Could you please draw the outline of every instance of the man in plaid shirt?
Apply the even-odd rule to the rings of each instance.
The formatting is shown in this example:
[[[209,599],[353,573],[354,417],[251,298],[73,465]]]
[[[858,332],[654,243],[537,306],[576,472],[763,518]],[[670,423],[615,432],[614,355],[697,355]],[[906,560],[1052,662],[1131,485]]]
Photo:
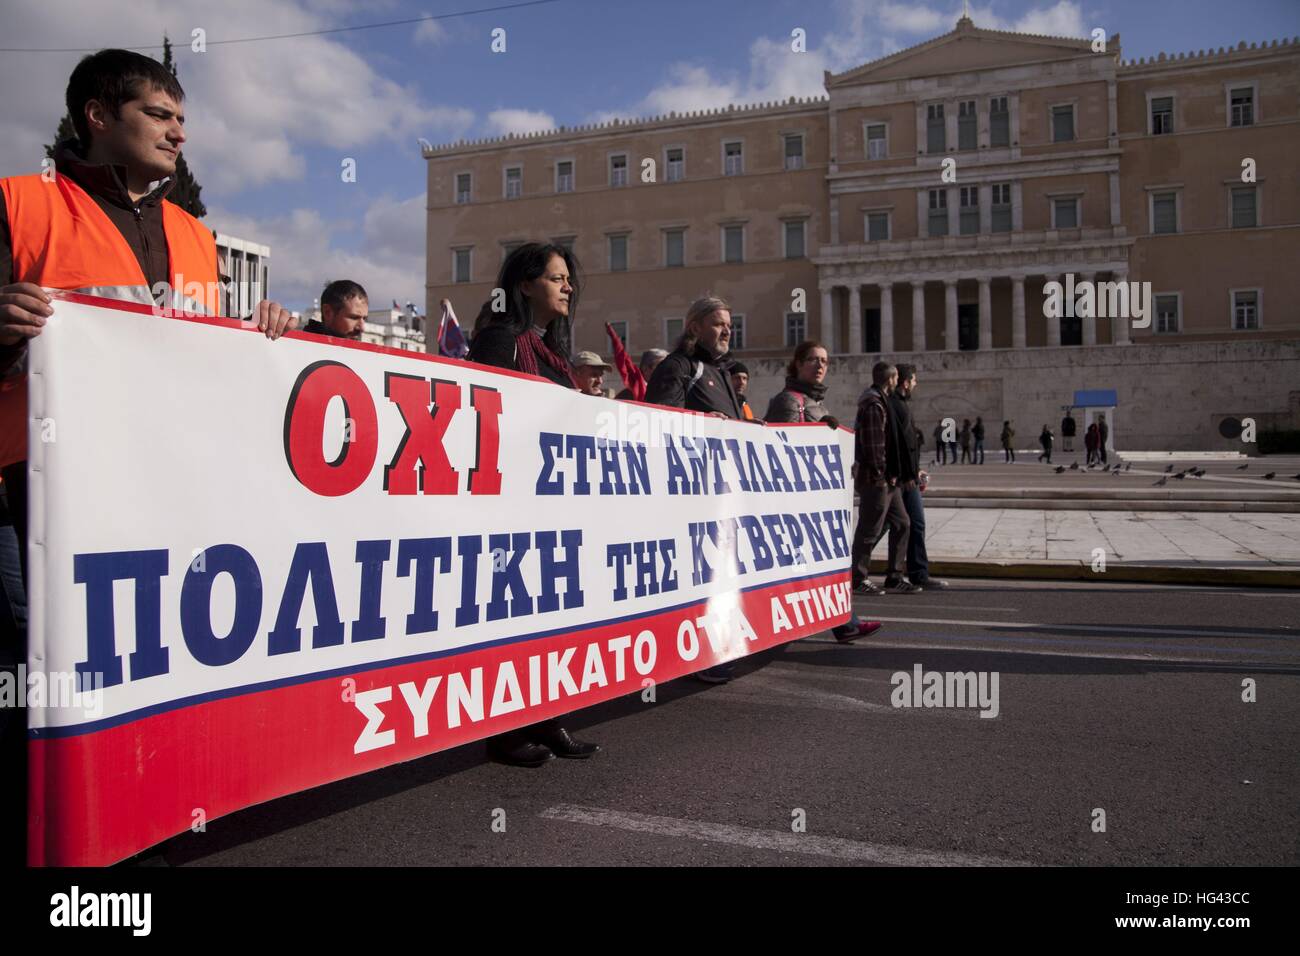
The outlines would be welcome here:
[[[880,361],[872,369],[873,384],[860,399],[856,423],[857,492],[860,500],[852,552],[853,589],[856,594],[919,593],[922,588],[909,582],[904,575],[904,563],[911,525],[902,498],[902,463],[905,451],[887,400],[897,383],[898,371],[891,363]],[[883,589],[869,581],[869,564],[872,550],[883,534],[887,524],[890,531],[887,571]]]

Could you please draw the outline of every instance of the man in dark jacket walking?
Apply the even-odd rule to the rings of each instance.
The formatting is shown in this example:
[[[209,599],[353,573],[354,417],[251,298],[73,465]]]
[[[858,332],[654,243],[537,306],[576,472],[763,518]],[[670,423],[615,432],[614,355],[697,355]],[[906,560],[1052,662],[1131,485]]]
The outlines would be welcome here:
[[[982,417],[978,416],[972,430],[974,442],[974,451],[972,457],[972,463],[981,465],[985,463],[985,452],[984,448],[985,434],[985,427],[982,421]]]
[[[902,501],[910,522],[907,550],[907,575],[912,584],[925,588],[947,589],[947,582],[930,577],[925,540],[925,518],[920,482],[929,476],[920,468],[921,458],[919,440],[920,432],[915,429],[910,403],[917,381],[915,365],[899,364],[897,386],[889,396],[889,408],[905,454],[900,466],[900,485]]]
[[[901,479],[906,451],[890,411],[888,396],[898,382],[898,371],[891,363],[881,361],[872,368],[873,384],[860,399],[856,425],[857,491],[860,499],[859,512],[852,548],[852,571],[853,589],[856,594],[909,593],[922,591],[903,576],[903,562],[908,546],[910,523],[902,498]],[[883,589],[868,580],[871,553],[887,525],[890,530],[888,565]]]
[[[730,308],[721,298],[706,296],[695,301],[688,310],[682,336],[675,350],[659,363],[649,381],[645,398],[647,403],[687,409],[729,419],[744,420],[743,401],[737,394],[731,379],[730,364],[726,360],[731,334]],[[727,683],[734,675],[734,664],[724,663],[698,673],[697,678],[708,683]]]

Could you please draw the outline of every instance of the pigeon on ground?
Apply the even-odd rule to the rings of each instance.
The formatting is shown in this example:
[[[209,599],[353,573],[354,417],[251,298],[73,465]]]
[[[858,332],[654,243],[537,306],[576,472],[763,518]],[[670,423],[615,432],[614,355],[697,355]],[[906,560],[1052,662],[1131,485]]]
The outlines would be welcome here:
[[[1058,466],[1053,470],[1058,474],[1062,473],[1067,469],[1063,466]]]
[[[1245,470],[1249,468],[1249,463],[1245,463],[1239,466],[1238,466],[1236,470]]]
[[[1121,465],[1118,463],[1111,469],[1115,472],[1119,472],[1121,469]]]
[[[1186,476],[1186,472],[1181,471],[1171,476],[1174,478],[1180,480],[1184,479]]]
[[[1295,474],[1297,475],[1292,476],[1295,480],[1300,481],[1300,474]]]
[[[1078,470],[1079,468],[1077,461],[1074,461],[1070,467],[1070,470]]]
[[[1153,486],[1163,486],[1167,484],[1167,477],[1161,477],[1158,481],[1153,484]]]
[[[1276,473],[1274,472],[1270,472],[1263,475],[1264,480],[1271,480],[1275,477]]]
[[[1117,468],[1111,471],[1112,476],[1117,477],[1119,476],[1120,472],[1118,468],[1119,467],[1115,467]]]
[[[1165,470],[1166,474],[1172,472],[1174,465],[1171,463],[1166,466]]]
[[[1131,469],[1131,463],[1125,463],[1124,469],[1125,473]]]

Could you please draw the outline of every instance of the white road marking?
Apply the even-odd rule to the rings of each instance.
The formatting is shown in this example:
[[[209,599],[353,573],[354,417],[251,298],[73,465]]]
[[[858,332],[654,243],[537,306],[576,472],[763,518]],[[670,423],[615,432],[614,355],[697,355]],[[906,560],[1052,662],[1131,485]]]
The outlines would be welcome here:
[[[1011,621],[987,621],[881,616],[868,613],[867,617],[873,621],[969,627],[981,627],[1026,630],[1054,629],[1086,635],[1104,633],[1127,635],[1152,635],[1166,637],[1213,637],[1222,638],[1245,637],[1282,639],[1300,635],[1300,631],[1293,628],[1281,629],[1291,632],[1239,630],[1228,634],[1222,630],[1182,628],[1176,630],[1152,627],[1132,626],[1076,625],[1057,623],[1042,623]]]
[[[986,866],[1032,866],[1036,864],[1008,859],[867,843],[841,838],[777,831],[589,807],[562,804],[545,809],[540,815],[544,819],[606,827],[660,836],[667,836],[758,849],[893,866]]]

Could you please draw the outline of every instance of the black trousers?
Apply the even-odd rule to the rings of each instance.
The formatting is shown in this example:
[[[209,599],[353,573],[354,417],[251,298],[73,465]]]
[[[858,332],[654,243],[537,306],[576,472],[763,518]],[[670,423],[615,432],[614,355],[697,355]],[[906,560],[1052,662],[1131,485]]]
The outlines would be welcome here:
[[[889,538],[887,579],[895,579],[903,575],[911,527],[900,487],[883,484],[874,484],[859,489],[859,514],[852,546],[852,581],[855,586],[869,578],[869,568],[872,551],[888,527],[891,533]]]

